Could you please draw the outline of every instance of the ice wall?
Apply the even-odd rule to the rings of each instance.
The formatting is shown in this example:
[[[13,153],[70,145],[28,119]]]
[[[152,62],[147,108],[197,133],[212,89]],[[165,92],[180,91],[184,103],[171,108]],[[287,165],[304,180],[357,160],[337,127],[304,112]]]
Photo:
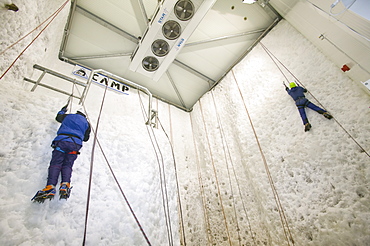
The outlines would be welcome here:
[[[361,85],[355,83],[349,79],[307,40],[286,22],[282,21],[262,42],[289,70],[282,68],[286,78],[282,74],[260,44],[210,93],[203,97],[191,113],[193,130],[198,157],[197,161],[205,200],[205,214],[209,221],[206,227],[209,232],[209,242],[218,245],[288,245],[288,239],[291,235],[296,245],[367,245],[370,240],[366,227],[369,222],[369,127],[368,123],[370,118],[369,106],[370,98]],[[309,91],[307,97],[315,104],[321,105],[333,114],[335,119],[329,120],[307,108],[307,115],[313,127],[310,132],[305,132],[294,102],[285,91],[283,81],[294,81],[293,74]],[[286,218],[287,224],[279,218],[279,202]]]
[[[349,79],[308,41],[286,22],[282,21],[262,42],[301,82],[311,92],[306,96],[315,103],[319,102],[336,117],[330,121],[315,112],[306,110],[313,129],[305,133],[296,106],[284,89],[282,81],[286,80],[259,44],[214,90],[203,97],[190,114],[155,100],[154,107],[158,109],[160,121],[167,134],[160,128],[154,131],[159,143],[153,145],[144,122],[141,99],[146,106],[146,97],[132,90],[125,96],[109,91],[103,108],[98,137],[137,215],[153,245],[168,245],[168,228],[165,222],[159,172],[161,165],[166,171],[168,193],[174,244],[199,245],[288,245],[286,235],[288,228],[296,245],[367,245],[370,240],[367,229],[370,222],[369,207],[369,157],[361,148],[370,153],[369,96],[360,86]],[[67,8],[23,55],[1,81],[0,142],[0,183],[2,192],[0,198],[0,241],[2,245],[81,245],[83,232],[89,169],[93,141],[86,143],[76,163],[73,175],[73,196],[65,203],[56,200],[43,204],[32,204],[29,199],[44,185],[48,163],[51,155],[50,144],[59,125],[54,121],[56,111],[66,102],[66,96],[39,87],[31,94],[32,85],[23,81],[23,77],[38,76],[32,68],[33,64],[39,64],[68,75],[73,67],[57,60],[63,30],[68,12]],[[146,245],[144,240],[125,204],[101,153],[97,150],[94,169],[92,204],[89,218],[88,245]],[[1,11],[1,50],[35,27],[61,5],[64,1],[46,1],[32,2],[14,1],[21,10],[17,12]],[[92,124],[96,126],[104,89],[94,85],[85,102]],[[2,55],[0,66],[3,72],[25,45],[32,41],[33,35],[24,40],[20,45]],[[276,201],[280,202],[289,226],[283,226]],[[171,141],[175,156],[174,163],[167,135]],[[176,177],[181,195],[177,197]],[[45,82],[54,82],[53,77],[46,77]],[[275,200],[273,190],[278,194],[280,200]],[[272,190],[269,176],[275,186]],[[288,80],[293,78],[287,72]]]

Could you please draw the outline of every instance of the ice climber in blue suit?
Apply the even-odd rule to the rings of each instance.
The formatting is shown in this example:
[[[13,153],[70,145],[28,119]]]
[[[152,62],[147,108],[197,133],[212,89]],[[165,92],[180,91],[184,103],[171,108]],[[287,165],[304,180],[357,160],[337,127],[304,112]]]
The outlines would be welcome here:
[[[311,125],[308,120],[306,115],[305,108],[306,107],[307,107],[321,114],[326,118],[329,119],[333,118],[332,115],[325,110],[317,106],[311,102],[306,98],[305,97],[304,93],[308,92],[307,91],[306,89],[300,86],[297,86],[294,82],[290,82],[290,90],[286,85],[285,88],[288,93],[293,99],[295,102],[305,127],[305,131],[309,131],[311,129]]]
[[[82,146],[82,142],[85,142],[89,140],[91,128],[89,123],[87,120],[82,108],[78,110],[75,114],[66,114],[68,104],[57,113],[56,119],[61,125],[57,131],[57,135],[54,139],[51,146],[53,147],[52,156],[48,170],[48,175],[46,187],[43,189],[38,191],[35,196],[31,200],[38,202],[44,202],[45,199],[53,199],[56,192],[56,187],[60,174],[61,176],[61,182],[59,192],[60,199],[65,199],[69,198],[71,189],[70,183],[71,179],[73,165]]]

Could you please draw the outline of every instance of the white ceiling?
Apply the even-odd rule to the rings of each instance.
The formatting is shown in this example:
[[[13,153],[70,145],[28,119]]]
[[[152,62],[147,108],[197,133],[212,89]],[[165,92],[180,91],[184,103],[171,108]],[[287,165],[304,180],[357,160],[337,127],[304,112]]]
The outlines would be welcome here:
[[[243,4],[241,0],[217,0],[213,6],[199,24],[178,55],[158,81],[153,80],[145,75],[129,70],[132,55],[137,47],[140,39],[146,31],[151,19],[156,18],[155,14],[158,7],[163,2],[156,0],[75,0],[72,4],[69,18],[60,54],[60,59],[74,64],[78,64],[93,69],[103,69],[149,89],[153,96],[184,110],[191,111],[193,106],[202,95],[218,84],[234,65],[240,61],[268,31],[272,29],[281,18],[268,4],[264,6],[257,3],[251,5]]]

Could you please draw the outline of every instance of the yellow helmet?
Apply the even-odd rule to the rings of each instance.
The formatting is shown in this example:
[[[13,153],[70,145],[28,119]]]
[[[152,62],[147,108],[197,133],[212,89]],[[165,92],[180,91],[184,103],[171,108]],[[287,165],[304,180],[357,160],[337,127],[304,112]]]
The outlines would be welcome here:
[[[290,88],[296,87],[297,85],[293,82],[290,83]]]

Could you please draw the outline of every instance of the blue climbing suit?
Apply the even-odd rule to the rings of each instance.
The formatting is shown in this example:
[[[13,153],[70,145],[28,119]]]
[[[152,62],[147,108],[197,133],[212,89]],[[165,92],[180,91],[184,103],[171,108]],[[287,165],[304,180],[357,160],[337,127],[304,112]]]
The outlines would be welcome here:
[[[79,112],[75,114],[66,114],[67,108],[63,108],[57,113],[56,120],[62,124],[57,131],[57,135],[54,139],[52,143],[52,147],[54,148],[48,171],[48,176],[47,185],[52,185],[56,186],[60,173],[61,175],[61,182],[66,182],[70,183],[72,173],[72,169],[73,165],[82,146],[83,141],[88,141],[90,134],[91,129],[88,121],[83,113]]]
[[[304,125],[309,122],[308,121],[307,116],[306,117],[305,107],[307,107],[319,113],[320,114],[327,112],[327,111],[317,106],[311,102],[307,99],[305,97],[304,93],[308,91],[304,88],[299,86],[297,86],[290,89],[286,86],[286,90],[291,97],[292,97],[295,102],[298,109]]]

